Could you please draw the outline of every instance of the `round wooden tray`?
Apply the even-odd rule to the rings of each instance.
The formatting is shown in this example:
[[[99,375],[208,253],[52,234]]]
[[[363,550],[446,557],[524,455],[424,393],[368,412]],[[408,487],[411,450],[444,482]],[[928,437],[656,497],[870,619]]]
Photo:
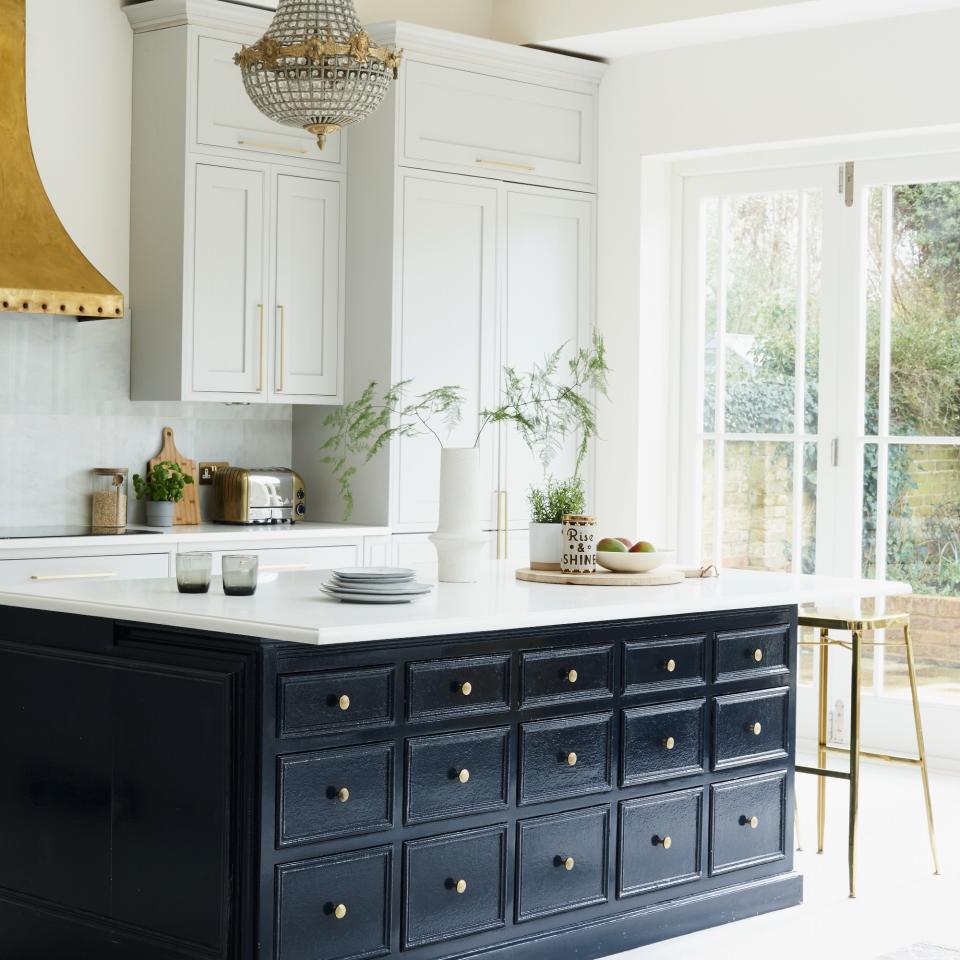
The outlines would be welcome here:
[[[646,573],[615,573],[600,569],[595,573],[570,574],[557,571],[546,571],[521,568],[516,571],[517,580],[537,583],[600,586],[657,586],[677,584],[684,581],[685,575],[681,570],[675,569],[656,570]]]

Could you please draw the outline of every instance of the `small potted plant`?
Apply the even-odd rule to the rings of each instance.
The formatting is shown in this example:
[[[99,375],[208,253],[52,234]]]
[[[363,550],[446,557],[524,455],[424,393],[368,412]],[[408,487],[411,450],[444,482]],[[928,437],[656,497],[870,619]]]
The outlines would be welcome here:
[[[169,461],[160,461],[149,472],[145,479],[136,473],[133,478],[134,489],[138,500],[146,499],[146,521],[148,526],[169,527],[173,525],[174,505],[183,499],[185,485],[194,484],[194,478],[183,471],[179,464]]]
[[[557,482],[549,477],[543,487],[531,487],[527,497],[532,514],[529,529],[529,543],[530,565],[533,570],[559,570],[562,550],[562,519],[565,514],[581,515],[585,508],[585,493],[582,479],[578,474],[564,481]]]

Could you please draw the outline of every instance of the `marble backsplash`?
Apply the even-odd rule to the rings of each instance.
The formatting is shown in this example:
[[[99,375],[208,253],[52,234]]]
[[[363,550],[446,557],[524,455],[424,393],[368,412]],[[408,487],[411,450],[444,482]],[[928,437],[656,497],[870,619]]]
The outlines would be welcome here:
[[[290,465],[292,452],[292,407],[284,406],[129,401],[129,324],[127,320],[79,323],[64,318],[0,313],[0,510],[0,526],[89,522],[90,469],[97,466],[125,466],[139,473],[160,448],[162,427],[172,426],[180,452],[196,460],[221,460],[244,466]],[[132,505],[130,522],[141,522],[141,504]]]

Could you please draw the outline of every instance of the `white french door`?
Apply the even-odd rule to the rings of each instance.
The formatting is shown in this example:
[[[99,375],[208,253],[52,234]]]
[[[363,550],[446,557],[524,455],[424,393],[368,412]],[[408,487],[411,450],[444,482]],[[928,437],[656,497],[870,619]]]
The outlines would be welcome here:
[[[684,182],[683,251],[682,502],[697,505],[677,518],[683,552],[723,566],[896,579],[910,582],[915,594],[904,603],[912,616],[930,754],[960,760],[951,725],[960,720],[960,156],[941,156],[856,163],[851,186],[841,164],[687,178]],[[871,651],[865,662],[864,736],[887,751],[911,750],[912,729],[902,653],[893,648]],[[844,740],[847,695],[841,671],[834,671],[829,697],[834,738]],[[812,682],[812,657],[801,661],[801,681]],[[812,718],[801,714],[801,736],[812,731]]]

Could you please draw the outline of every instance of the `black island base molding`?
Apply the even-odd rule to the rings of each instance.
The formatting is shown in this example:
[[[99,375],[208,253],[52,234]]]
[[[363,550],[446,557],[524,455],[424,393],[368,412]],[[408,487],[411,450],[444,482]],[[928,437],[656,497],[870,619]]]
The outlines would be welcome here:
[[[182,631],[57,613],[3,608],[0,622],[0,960],[350,960],[403,955],[431,960],[471,957],[552,960],[559,954],[590,960],[658,940],[801,903],[802,883],[792,864],[796,665],[796,607],[322,647]]]

